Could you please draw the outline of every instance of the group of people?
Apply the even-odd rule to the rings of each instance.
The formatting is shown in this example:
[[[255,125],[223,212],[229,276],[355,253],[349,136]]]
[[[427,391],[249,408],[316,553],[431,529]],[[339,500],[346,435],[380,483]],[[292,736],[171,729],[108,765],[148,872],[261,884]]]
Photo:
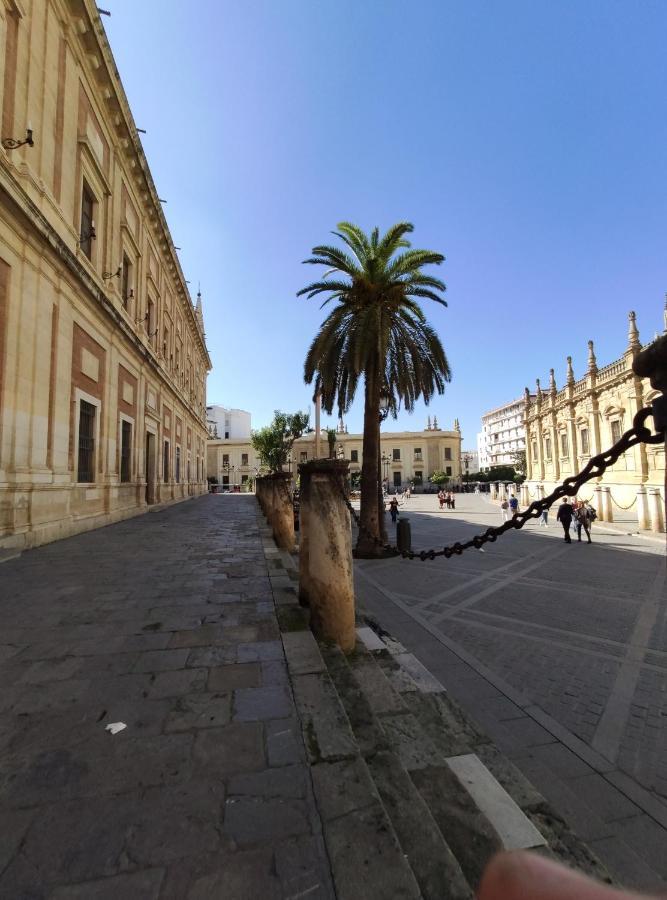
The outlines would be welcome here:
[[[451,492],[446,492],[441,489],[438,493],[439,508],[442,510],[446,504],[447,509],[455,509],[455,495]]]
[[[596,510],[588,502],[576,499],[572,501],[568,497],[564,497],[558,509],[557,520],[561,522],[564,530],[564,541],[571,544],[570,530],[573,524],[576,529],[578,542],[582,539],[581,535],[583,529],[587,538],[587,542],[591,544],[591,527],[597,516]]]

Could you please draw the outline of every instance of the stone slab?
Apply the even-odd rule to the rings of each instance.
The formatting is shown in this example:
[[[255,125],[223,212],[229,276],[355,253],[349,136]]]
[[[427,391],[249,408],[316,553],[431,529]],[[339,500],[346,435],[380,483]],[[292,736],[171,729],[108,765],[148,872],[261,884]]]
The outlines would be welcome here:
[[[291,631],[282,633],[282,640],[289,669],[292,675],[297,675],[324,672],[326,667],[315,638],[310,631]]]
[[[500,837],[505,849],[527,849],[546,845],[545,839],[482,762],[476,754],[466,754],[456,757],[449,757],[446,762],[471,795],[480,809],[488,818]]]

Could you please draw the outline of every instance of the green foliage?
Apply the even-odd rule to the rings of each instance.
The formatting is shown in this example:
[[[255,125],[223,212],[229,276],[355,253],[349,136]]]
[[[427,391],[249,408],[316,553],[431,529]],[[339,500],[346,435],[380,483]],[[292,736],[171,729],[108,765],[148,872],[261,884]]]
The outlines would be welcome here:
[[[274,413],[274,419],[270,425],[252,432],[251,439],[252,446],[258,454],[262,465],[267,467],[271,473],[282,471],[295,440],[301,436],[308,425],[309,417],[308,412],[297,412],[293,414],[287,414],[277,410]]]
[[[426,265],[441,265],[445,256],[436,252],[411,248],[406,236],[413,231],[413,224],[400,221],[381,236],[377,227],[368,236],[355,224],[340,222],[333,234],[346,246],[318,245],[304,263],[323,266],[327,269],[320,278],[298,292],[297,296],[326,297],[322,305],[334,304],[310,347],[304,363],[304,378],[321,396],[322,408],[331,415],[335,406],[340,416],[349,410],[361,380],[365,381],[364,450],[361,508],[362,521],[371,538],[379,537],[379,521],[372,511],[377,505],[377,466],[375,459],[379,441],[379,406],[381,392],[389,397],[389,412],[396,418],[401,405],[409,412],[421,397],[427,405],[435,394],[442,394],[451,376],[448,360],[436,332],[427,322],[419,302],[423,298],[447,305],[442,295],[446,288],[442,281],[421,271]]]
[[[517,474],[525,476],[527,472],[526,451],[525,450],[519,450],[513,453],[513,466]]]
[[[329,449],[329,454],[331,458],[335,458],[335,447],[337,436],[337,431],[333,428],[327,428],[326,431],[327,438]]]
[[[439,470],[434,472],[430,475],[428,480],[432,483],[439,486],[443,485],[449,482],[450,478],[445,472]]]
[[[518,475],[513,466],[505,465],[500,466],[494,466],[490,468],[486,474],[485,480],[491,482],[500,482],[523,481],[524,477]]]
[[[350,476],[351,489],[356,491],[360,489],[361,481],[361,471],[353,471]]]

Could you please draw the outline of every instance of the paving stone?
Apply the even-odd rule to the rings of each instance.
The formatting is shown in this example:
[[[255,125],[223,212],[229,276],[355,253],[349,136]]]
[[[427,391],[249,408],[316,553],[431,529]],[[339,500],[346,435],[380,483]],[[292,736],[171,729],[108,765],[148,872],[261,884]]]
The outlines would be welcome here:
[[[187,667],[192,668],[203,667],[207,668],[236,663],[237,656],[237,647],[234,645],[196,648],[189,653],[187,661]]]
[[[194,857],[172,864],[168,869],[160,896],[160,900],[227,900],[285,900],[280,880],[275,870],[274,854],[271,847],[248,850],[237,850],[214,855]]]
[[[289,717],[292,713],[293,709],[291,698],[285,688],[281,686],[274,687],[242,688],[234,691],[233,700],[233,720],[238,721],[259,721]]]
[[[328,673],[323,674],[301,675],[293,678],[293,687],[296,704],[301,718],[307,753],[312,764],[325,760],[357,756],[358,747],[350,728],[349,722]]]
[[[404,900],[421,900],[421,893],[413,874],[399,847],[394,833],[386,818],[383,808],[379,802],[372,807],[354,811],[328,822],[324,826],[325,841],[331,863],[333,877],[338,900],[359,900],[361,887],[364,900],[385,900],[389,897]]]
[[[649,866],[667,882],[667,856],[665,852],[665,842],[664,829],[646,814],[616,822],[617,835],[647,862]]]
[[[261,723],[251,722],[247,723],[233,723],[220,728],[202,729],[197,734],[194,749],[194,761],[198,770],[207,772],[211,777],[224,779],[239,773],[257,771],[266,768],[266,761],[264,749],[263,730]]]
[[[299,800],[280,798],[267,799],[256,797],[243,798],[230,796],[225,803],[224,830],[238,845],[243,846],[277,840],[290,836],[310,833],[310,822],[306,804]]]
[[[200,690],[204,691],[206,684],[207,670],[203,668],[190,668],[173,671],[168,671],[155,675],[146,695],[150,698],[176,697]]]
[[[147,869],[137,872],[121,874],[113,877],[66,886],[56,888],[49,896],[50,900],[120,900],[158,900],[161,885],[164,878],[165,869]]]
[[[190,651],[187,649],[179,650],[159,650],[149,651],[142,654],[132,669],[136,672],[146,672],[150,673],[182,669],[184,668]]]
[[[588,803],[603,820],[608,822],[638,816],[642,811],[623,794],[598,773],[588,775],[568,780],[568,787],[576,794]]]
[[[386,651],[387,647],[374,630],[367,626],[362,627],[357,627],[356,631],[358,639],[360,640],[369,651]]]
[[[640,857],[631,847],[618,837],[613,836],[596,840],[590,842],[590,847],[599,857],[619,884],[626,888],[652,892],[665,891],[666,881]]]
[[[363,692],[375,715],[391,714],[403,712],[407,712],[407,708],[401,695],[394,691],[383,672],[370,656],[359,656],[355,655],[350,658],[349,662],[354,674],[355,680]]]
[[[236,796],[248,796],[268,798],[302,799],[306,796],[307,770],[304,765],[292,765],[279,768],[271,768],[257,773],[237,775],[229,779],[228,786],[228,793],[230,798]]]
[[[324,821],[332,820],[355,810],[374,806],[380,799],[365,762],[359,757],[335,762],[322,762],[311,768],[311,777],[319,811]]]
[[[320,652],[318,644],[310,631],[290,631],[282,633],[282,640],[288,665],[292,675],[324,672],[326,668]]]
[[[167,716],[164,728],[165,733],[185,731],[202,728],[213,728],[229,724],[231,717],[231,694],[203,693],[181,696],[174,703],[173,707]]]
[[[232,691],[238,688],[258,688],[262,682],[260,665],[251,663],[239,665],[230,665],[211,668],[208,675],[208,690],[216,692],[225,692]]]
[[[265,722],[267,752],[270,766],[275,767],[290,765],[305,761],[305,753],[301,731],[301,724],[295,719],[281,719],[275,721]]]
[[[305,897],[315,900],[334,900],[325,845],[321,836],[306,836],[294,837],[275,845],[275,864],[277,873],[281,883],[284,897],[293,899]]]
[[[59,681],[65,679],[69,679],[78,674],[80,664],[78,659],[71,657],[72,658],[43,660],[34,662],[20,678],[21,682],[38,684],[45,682]]]
[[[261,669],[261,685],[267,687],[281,685],[287,687],[290,683],[287,667],[285,663],[279,660],[269,661],[260,663]]]
[[[4,870],[17,850],[35,814],[33,810],[0,810],[0,873]]]
[[[268,640],[259,642],[239,643],[237,650],[237,658],[238,662],[248,662],[263,661],[280,660],[284,659],[283,643],[279,640]]]

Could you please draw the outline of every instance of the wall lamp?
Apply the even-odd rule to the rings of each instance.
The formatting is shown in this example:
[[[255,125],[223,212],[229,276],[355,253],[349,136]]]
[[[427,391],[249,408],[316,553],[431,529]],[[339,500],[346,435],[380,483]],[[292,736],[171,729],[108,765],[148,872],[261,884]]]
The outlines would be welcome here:
[[[102,275],[103,280],[108,280],[114,277],[120,277],[122,270],[122,265],[119,265],[118,269],[114,272],[103,272]]]
[[[32,147],[34,146],[33,135],[33,131],[29,122],[26,131],[26,138],[23,140],[19,140],[11,138],[3,138],[1,141],[2,147],[7,150],[13,150],[25,145]]]
[[[91,225],[89,230],[87,234],[81,234],[79,239],[76,244],[80,245],[86,243],[90,240],[96,240],[96,234],[94,221],[91,221]]]

